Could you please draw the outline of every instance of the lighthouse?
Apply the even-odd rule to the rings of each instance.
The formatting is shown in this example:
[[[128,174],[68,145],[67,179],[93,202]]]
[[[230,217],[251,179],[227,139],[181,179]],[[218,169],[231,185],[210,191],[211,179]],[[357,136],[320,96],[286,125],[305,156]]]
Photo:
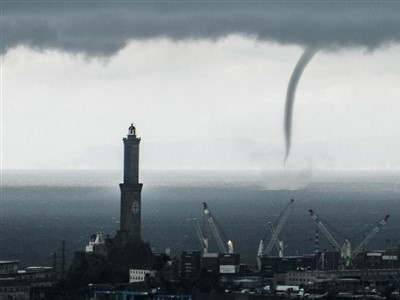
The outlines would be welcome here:
[[[127,136],[123,138],[124,148],[124,160],[123,181],[120,185],[121,194],[120,217],[120,231],[125,232],[130,240],[141,241],[141,193],[143,184],[139,183],[139,147],[141,139],[136,134],[136,129],[132,123],[128,130]]]
[[[130,271],[130,269],[147,270],[153,270],[155,259],[149,243],[145,243],[141,237],[141,197],[142,185],[139,181],[139,145],[141,140],[136,134],[136,129],[132,123],[128,130],[127,136],[123,138],[124,150],[123,177],[123,181],[120,185],[121,194],[120,205],[120,228],[114,237],[107,237],[99,243],[89,244],[89,251],[83,252],[80,251],[76,252],[70,270],[67,275],[66,281],[71,287],[78,288],[86,286],[90,283],[100,283],[107,282],[116,283],[127,282]],[[104,272],[98,270],[108,270]]]

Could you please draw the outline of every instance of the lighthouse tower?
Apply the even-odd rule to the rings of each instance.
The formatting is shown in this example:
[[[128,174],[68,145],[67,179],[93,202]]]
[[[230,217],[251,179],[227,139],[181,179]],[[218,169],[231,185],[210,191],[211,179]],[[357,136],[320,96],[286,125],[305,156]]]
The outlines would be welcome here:
[[[120,184],[121,195],[120,216],[120,232],[126,232],[130,240],[141,241],[141,195],[142,185],[139,181],[139,150],[140,138],[136,136],[136,130],[132,123],[129,128],[127,137],[123,138],[124,148],[124,166],[123,183]]]
[[[142,185],[139,181],[139,149],[140,139],[136,135],[136,130],[132,123],[129,129],[127,136],[123,138],[124,148],[124,168],[123,183],[120,184],[121,195],[120,218],[120,229],[114,237],[109,237],[105,238],[101,245],[93,245],[93,251],[88,251],[84,253],[80,251],[75,253],[72,265],[66,277],[66,285],[77,289],[90,283],[98,283],[107,282],[114,283],[127,282],[130,269],[151,270],[154,268],[155,259],[151,249],[150,244],[143,242],[141,238],[141,195]],[[99,276],[99,270],[110,270],[110,272],[103,273]]]

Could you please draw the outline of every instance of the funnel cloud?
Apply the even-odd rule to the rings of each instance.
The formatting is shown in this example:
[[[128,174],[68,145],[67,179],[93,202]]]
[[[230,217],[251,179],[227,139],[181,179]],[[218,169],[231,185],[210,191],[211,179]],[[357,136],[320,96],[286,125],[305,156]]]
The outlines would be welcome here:
[[[296,90],[298,84],[304,70],[317,51],[316,49],[312,48],[307,48],[303,53],[299,59],[292,73],[288,86],[287,90],[285,108],[284,122],[284,126],[286,149],[286,153],[284,159],[285,163],[289,156],[291,147],[292,125],[293,112]]]

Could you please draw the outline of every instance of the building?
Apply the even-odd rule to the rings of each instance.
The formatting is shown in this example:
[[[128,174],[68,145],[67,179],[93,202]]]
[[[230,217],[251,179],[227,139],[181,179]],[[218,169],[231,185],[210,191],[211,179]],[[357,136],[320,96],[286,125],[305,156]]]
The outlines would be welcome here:
[[[203,253],[202,260],[202,269],[207,270],[205,271],[209,272],[219,273],[219,254],[217,253]]]
[[[398,259],[400,252],[399,247],[391,247],[384,250],[370,251],[358,253],[353,262],[353,267],[356,269],[388,269],[399,268],[400,266]]]
[[[0,299],[17,299],[22,300],[27,299],[31,299],[34,294],[36,298],[37,290],[44,291],[51,290],[57,281],[56,275],[52,267],[40,266],[32,266],[19,270],[19,261],[3,261],[0,265],[1,272],[0,277]]]
[[[389,249],[388,247],[382,257],[382,268],[400,268],[400,263],[399,259],[400,255],[400,247],[390,247]]]
[[[18,272],[18,268],[19,262],[18,260],[8,260],[4,261],[0,261],[0,275],[14,274]]]
[[[235,274],[239,273],[240,269],[240,255],[231,253],[229,254],[219,254],[219,273],[222,274]]]
[[[31,288],[38,288],[36,287],[45,288],[52,287],[56,282],[56,275],[52,267],[40,266],[33,266],[25,268],[24,270],[18,271],[18,276],[17,278],[21,281],[29,283]]]
[[[296,270],[298,268],[305,268],[301,256],[286,256],[282,257],[272,256],[262,256],[261,259],[261,272],[264,276],[268,277],[272,277],[276,274],[281,273],[285,273],[292,270]]]
[[[187,251],[182,251],[180,261],[180,276],[184,278],[192,278],[192,279],[196,277],[200,274],[201,268],[201,251],[197,250],[192,251],[190,250],[185,250]]]
[[[132,283],[141,282],[145,281],[146,275],[151,277],[155,277],[155,275],[156,271],[152,270],[140,269],[130,269],[129,272],[129,283]]]
[[[238,274],[240,271],[240,255],[231,253],[222,254],[214,253],[206,253],[202,254],[200,250],[185,250],[187,251],[182,251],[180,259],[180,276],[184,278],[194,278],[199,275],[202,270],[209,272],[213,272],[217,274],[229,275],[234,274]]]
[[[0,299],[8,299],[25,300],[29,300],[30,298],[30,286],[28,283],[19,281],[14,278],[0,278]]]
[[[319,271],[290,271],[286,273],[285,278],[285,285],[301,285],[312,284],[316,282],[339,280],[350,279],[355,279],[359,280],[363,282],[368,282],[370,286],[376,286],[378,287],[388,285],[389,282],[393,281],[391,277],[398,277],[400,274],[400,269],[357,269],[353,270],[341,270]]]

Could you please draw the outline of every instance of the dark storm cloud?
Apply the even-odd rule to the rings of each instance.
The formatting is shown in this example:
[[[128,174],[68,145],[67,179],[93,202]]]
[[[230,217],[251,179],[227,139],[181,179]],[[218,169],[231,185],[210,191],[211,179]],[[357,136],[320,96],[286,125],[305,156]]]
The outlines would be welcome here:
[[[132,39],[144,39],[164,37],[176,40],[205,39],[214,40],[232,34],[248,35],[261,40],[266,40],[283,44],[293,44],[306,47],[321,48],[363,47],[374,48],[383,44],[400,41],[400,2],[363,2],[359,1],[349,2],[342,1],[328,2],[299,1],[273,2],[227,2],[199,1],[142,2],[48,1],[2,2],[2,54],[19,44],[38,49],[58,49],[74,53],[84,53],[90,56],[109,56],[121,49]]]

